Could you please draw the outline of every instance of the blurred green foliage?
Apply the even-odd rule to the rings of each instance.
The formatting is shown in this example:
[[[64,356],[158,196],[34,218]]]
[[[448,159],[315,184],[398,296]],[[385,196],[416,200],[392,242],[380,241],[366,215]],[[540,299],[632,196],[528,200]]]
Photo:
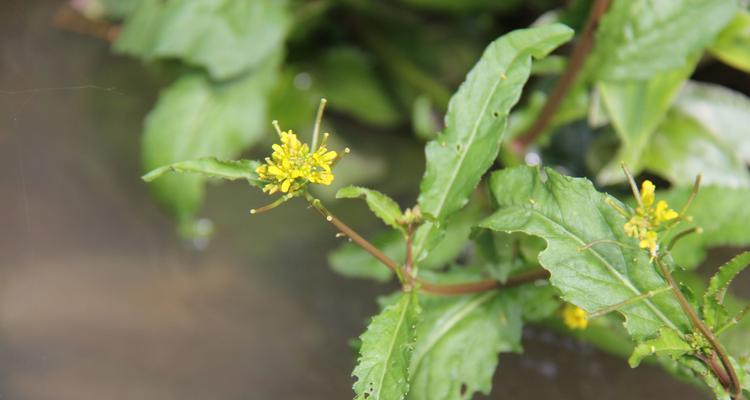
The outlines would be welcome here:
[[[663,261],[692,271],[705,259],[707,249],[719,245],[746,246],[750,243],[745,214],[750,196],[750,134],[750,98],[726,86],[690,80],[700,68],[718,63],[750,72],[750,16],[735,0],[613,0],[591,38],[580,37],[593,1],[399,0],[131,0],[91,0],[90,14],[122,21],[122,31],[114,45],[115,51],[164,67],[174,78],[145,120],[142,160],[146,171],[161,167],[148,178],[168,172],[202,172],[198,174],[171,174],[153,182],[154,195],[175,216],[184,237],[200,234],[194,222],[202,204],[206,175],[258,184],[250,161],[227,163],[213,159],[234,159],[272,136],[269,121],[277,118],[285,129],[307,129],[319,99],[326,96],[333,112],[325,128],[344,124],[370,132],[413,132],[415,140],[427,141],[425,173],[416,203],[424,217],[411,240],[415,271],[436,283],[508,279],[539,264],[553,274],[549,284],[447,298],[409,292],[393,296],[363,334],[355,390],[360,399],[465,399],[488,391],[499,352],[518,351],[522,323],[541,322],[624,357],[634,350],[631,365],[652,354],[672,373],[691,380],[703,380],[719,398],[728,398],[726,387],[695,354],[702,344],[671,293],[650,294],[665,284],[646,253],[621,229],[625,220],[612,205],[632,213],[630,207],[599,191],[602,186],[629,202],[620,163],[669,187],[660,196],[678,207],[687,200],[695,174],[702,173],[704,186],[690,209],[691,226],[701,226],[704,234],[686,237]],[[361,197],[388,228],[372,241],[385,255],[399,262],[405,258],[408,232],[401,206],[383,193],[359,186],[339,190],[339,198]],[[394,275],[362,249],[348,242],[328,256],[334,270],[346,276],[387,281]],[[591,312],[634,298],[640,299],[618,310],[626,320],[625,329],[612,314],[592,321],[590,331],[577,333],[560,325],[557,313],[561,298]],[[721,338],[730,350],[745,389],[750,383],[747,321]],[[745,303],[741,299],[692,296],[686,286],[686,296],[707,321],[726,305],[735,316]],[[361,184],[374,169],[364,157],[342,164],[336,182]],[[546,108],[567,71],[580,69],[553,114]],[[569,57],[570,48],[585,42],[593,46],[584,61]],[[522,143],[541,116],[550,118],[527,147]],[[689,272],[684,273],[695,293],[707,286]],[[601,247],[585,248],[597,240],[618,241]],[[672,231],[662,238],[662,247],[677,234]],[[741,268],[730,263],[722,269],[727,273]],[[567,178],[566,173],[586,176],[589,180]],[[542,163],[555,169],[524,167]],[[367,135],[359,135],[356,142],[366,144]],[[497,165],[508,169],[488,174]]]

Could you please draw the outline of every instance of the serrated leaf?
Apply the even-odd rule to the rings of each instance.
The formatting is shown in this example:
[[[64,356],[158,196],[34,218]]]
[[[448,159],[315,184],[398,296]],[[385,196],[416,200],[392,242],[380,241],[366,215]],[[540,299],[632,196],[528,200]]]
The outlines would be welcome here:
[[[741,93],[719,85],[689,81],[683,87],[676,99],[674,107],[684,114],[693,118],[701,124],[704,128],[737,154],[738,158],[746,163],[750,163],[750,138],[747,134],[747,128],[750,124],[750,98]]]
[[[665,120],[656,132],[643,156],[643,167],[666,178],[673,184],[679,186],[689,186],[698,174],[702,174],[703,182],[708,185],[719,185],[727,187],[745,187],[750,186],[750,176],[743,161],[738,158],[734,149],[727,143],[722,142],[719,138],[708,131],[697,121],[674,110],[668,114]]]
[[[747,267],[750,262],[750,252],[744,252],[729,261],[720,267],[716,274],[710,279],[708,288],[704,294],[703,303],[703,316],[710,327],[715,330],[723,326],[728,318],[728,312],[724,304],[724,299],[727,289],[734,277]]]
[[[411,389],[408,396],[409,400],[447,400],[472,398],[475,392],[489,394],[495,369],[498,362],[498,352],[519,352],[522,323],[522,304],[512,292],[494,291],[476,295],[452,297],[426,297],[421,301],[422,319],[417,328],[418,339],[411,362],[410,371]]]
[[[547,241],[548,246],[539,256],[540,264],[551,273],[550,282],[560,290],[565,300],[591,312],[622,302],[665,285],[664,281],[651,264],[646,253],[635,246],[632,238],[627,237],[623,229],[626,220],[606,202],[618,202],[613,198],[598,192],[588,180],[563,176],[550,169],[541,170],[528,167],[519,167],[494,173],[490,185],[500,209],[482,222],[480,226],[498,231],[521,232],[541,237]],[[664,326],[681,332],[689,330],[689,323],[672,294],[664,292],[617,310],[625,317],[625,326],[631,336],[637,339],[652,337]],[[611,243],[602,243],[583,250],[585,245],[600,240],[614,241],[633,245],[634,249]]]
[[[624,161],[634,173],[640,172],[642,168],[641,156],[650,143],[652,135],[664,118],[666,112],[670,106],[680,87],[692,72],[697,62],[697,57],[691,57],[683,67],[659,72],[647,80],[602,81],[597,84],[597,88],[610,120],[621,141],[621,145],[617,155],[599,174],[597,179],[600,184],[611,184],[624,180],[620,165]]]
[[[142,145],[144,170],[148,171],[178,162],[204,157],[233,158],[261,137],[266,121],[266,94],[275,79],[275,63],[270,63],[255,73],[241,80],[223,84],[213,84],[203,74],[186,74],[161,93],[158,103],[146,118]],[[203,198],[205,177],[193,174],[165,176],[149,186],[159,201],[166,205],[177,219],[183,231],[189,231],[193,216],[200,206]]]
[[[750,193],[750,188],[729,188],[717,186],[702,186],[687,214],[693,218],[693,224],[702,228],[703,233],[691,235],[683,238],[671,251],[672,256],[678,265],[690,269],[697,267],[706,258],[706,249],[716,246],[746,246],[750,244],[750,232],[747,228],[747,223],[750,219]],[[657,197],[665,200],[674,208],[679,209],[688,199],[691,189],[687,187],[682,187],[658,193]]]
[[[336,194],[336,198],[364,198],[371,211],[387,225],[404,232],[404,228],[399,222],[403,215],[399,206],[395,201],[388,196],[376,190],[355,186],[349,186],[339,190]]]
[[[637,345],[628,360],[631,368],[635,368],[640,364],[642,359],[648,356],[655,355],[665,355],[673,358],[686,354],[692,350],[690,344],[683,340],[680,334],[671,329],[664,328],[660,330],[657,337],[642,342]]]
[[[150,60],[157,58],[179,58],[190,64],[206,68],[214,79],[221,80],[231,78],[260,65],[275,53],[280,50],[290,21],[285,0],[232,1],[228,0],[176,0],[172,1],[140,1],[133,14],[126,20],[114,46],[116,51]]]
[[[700,52],[713,41],[718,32],[732,19],[738,9],[735,0],[677,0],[663,1],[641,0],[615,0],[601,21],[596,37],[596,44],[589,58],[587,69],[594,80],[628,80],[635,79],[648,80],[658,72],[682,67],[692,55]]]
[[[169,173],[195,173],[204,175],[208,177],[225,179],[230,180],[245,179],[253,186],[260,187],[261,183],[256,172],[256,168],[261,164],[253,160],[221,160],[211,157],[179,162],[175,163],[155,169],[142,176],[142,179],[147,182],[151,182]]]
[[[750,72],[750,13],[746,10],[741,10],[734,18],[719,34],[712,46],[710,48],[710,52],[721,61],[729,65],[746,72]]]
[[[483,174],[495,160],[507,123],[507,117],[511,107],[517,103],[524,85],[530,74],[531,58],[543,57],[572,36],[573,30],[559,23],[536,28],[513,31],[496,40],[488,46],[480,60],[471,71],[450,102],[445,120],[446,128],[436,139],[428,143],[426,150],[426,172],[420,187],[421,191],[418,201],[422,212],[433,215],[440,223],[464,205]],[[415,257],[419,261],[426,257],[429,245],[434,245],[437,229],[436,223],[426,223],[417,232],[414,243]]]
[[[336,272],[346,277],[371,279],[382,282],[388,281],[391,277],[393,273],[370,254],[365,251],[360,247],[352,243],[345,243],[328,255],[328,261],[332,269]],[[377,236],[372,240],[372,244],[393,260],[403,260],[405,256],[405,241],[403,235],[399,232],[390,230]]]
[[[414,293],[404,293],[397,302],[388,306],[374,318],[361,338],[360,354],[357,365],[352,374],[357,380],[353,386],[357,400],[388,400],[404,398],[409,391],[408,368],[412,355],[415,339],[417,319],[417,306]]]

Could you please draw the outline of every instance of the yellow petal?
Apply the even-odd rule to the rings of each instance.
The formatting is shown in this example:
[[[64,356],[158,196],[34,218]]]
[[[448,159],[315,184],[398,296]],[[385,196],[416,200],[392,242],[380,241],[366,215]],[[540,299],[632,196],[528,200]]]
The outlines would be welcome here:
[[[285,193],[287,193],[293,181],[292,179],[285,179],[281,186],[281,191]]]
[[[655,196],[654,195],[655,190],[655,186],[650,180],[646,180],[642,183],[641,194],[641,199],[643,204],[647,207],[653,204]]]

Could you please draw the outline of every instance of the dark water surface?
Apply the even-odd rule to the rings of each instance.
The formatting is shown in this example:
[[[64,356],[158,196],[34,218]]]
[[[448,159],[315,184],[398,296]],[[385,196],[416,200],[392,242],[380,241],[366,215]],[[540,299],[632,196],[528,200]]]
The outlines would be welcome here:
[[[325,252],[337,245],[333,230],[299,202],[279,211],[251,218],[247,211],[266,199],[238,183],[211,187],[205,214],[216,222],[217,235],[205,251],[192,250],[174,236],[174,227],[150,198],[141,180],[138,149],[142,118],[155,101],[160,81],[135,61],[111,55],[106,42],[54,29],[49,22],[60,2],[5,2],[0,7],[0,121],[0,399],[23,400],[156,399],[350,399],[353,356],[347,341],[361,332],[366,317],[375,310],[374,298],[392,287],[340,278],[326,268]],[[631,371],[626,362],[544,330],[528,329],[525,336],[526,355],[502,355],[492,399],[698,399],[707,397],[697,389],[673,379],[659,369],[647,366]],[[419,154],[418,144],[394,137],[367,137],[371,153],[403,158],[403,154]],[[423,160],[415,158],[410,172],[387,170],[377,185],[399,186],[392,181],[418,182]],[[371,220],[356,221],[361,208],[340,205],[337,211],[359,227],[374,227]]]

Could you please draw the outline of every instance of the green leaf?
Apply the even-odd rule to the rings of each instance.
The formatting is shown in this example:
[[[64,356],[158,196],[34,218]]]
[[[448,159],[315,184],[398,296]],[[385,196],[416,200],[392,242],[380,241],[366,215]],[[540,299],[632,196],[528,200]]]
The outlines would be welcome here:
[[[501,37],[488,46],[481,58],[470,72],[450,102],[445,120],[446,128],[438,137],[426,146],[426,171],[420,187],[421,191],[418,201],[422,212],[432,215],[441,223],[454,212],[463,207],[484,173],[496,159],[510,110],[520,97],[523,86],[529,77],[532,57],[541,58],[572,37],[573,31],[560,23],[536,28],[513,31]],[[426,223],[417,232],[414,245],[416,260],[425,259],[430,246],[435,244],[437,229],[435,223]]]
[[[589,58],[587,68],[591,77],[597,80],[650,80],[657,72],[683,67],[694,54],[699,53],[712,42],[718,33],[734,16],[738,8],[734,0],[677,0],[663,1],[641,0],[615,0],[606,15],[602,18],[596,37],[596,44]]]
[[[498,361],[498,352],[521,352],[520,342],[522,323],[522,304],[514,293],[509,291],[494,291],[471,296],[439,297],[425,296],[421,302],[422,310],[422,319],[417,328],[417,342],[409,369],[411,386],[408,398],[412,400],[444,400],[472,398],[475,392],[490,394],[493,375]]]
[[[483,216],[480,205],[476,202],[472,202],[462,209],[452,215],[443,226],[444,228],[443,234],[433,249],[420,265],[423,268],[434,269],[442,267],[452,262],[466,249],[470,242],[469,240],[472,228],[480,221]]]
[[[697,57],[691,57],[684,67],[676,69],[658,72],[648,80],[603,81],[598,83],[597,87],[610,120],[621,141],[621,145],[617,155],[599,174],[597,178],[598,182],[604,184],[611,184],[625,180],[620,165],[624,161],[635,174],[641,171],[642,163],[641,158],[644,150],[649,146],[652,135],[664,118],[666,112],[670,106],[680,87],[692,72],[697,62]]]
[[[416,332],[415,328],[418,321],[418,314],[416,301],[414,293],[404,293],[397,302],[386,307],[381,313],[374,317],[364,334],[360,337],[362,344],[357,365],[352,373],[357,379],[353,386],[357,400],[387,400],[404,398],[409,391],[408,368],[413,350]]]
[[[266,123],[266,95],[275,77],[275,64],[269,63],[261,70],[241,80],[224,84],[213,84],[204,75],[192,74],[183,76],[161,94],[157,106],[147,115],[142,145],[144,170],[148,171],[178,162],[204,157],[233,158],[260,138]],[[183,232],[189,232],[193,216],[200,206],[203,198],[205,177],[192,174],[166,176],[150,185],[155,197],[167,206],[179,222]]]
[[[399,122],[402,118],[385,86],[375,70],[372,60],[360,50],[354,47],[335,47],[323,54],[319,65],[314,66],[313,87],[328,99],[332,108],[342,111],[370,124],[382,126],[390,126]]]
[[[738,158],[746,163],[750,163],[750,139],[745,131],[750,124],[750,99],[743,94],[719,85],[691,81],[684,85],[675,102],[675,108],[684,114],[693,118],[701,124],[704,128],[737,154]]]
[[[519,256],[521,238],[522,234],[509,234],[502,232],[495,232],[487,230],[479,230],[474,239],[481,265],[486,268],[489,274],[494,278],[501,282],[505,282],[510,275],[524,268],[525,264]]]
[[[673,358],[681,356],[692,351],[690,344],[683,340],[680,334],[673,330],[665,328],[660,330],[656,338],[647,340],[638,344],[635,348],[628,361],[631,367],[634,368],[638,366],[643,358],[652,355],[665,355]]]
[[[339,190],[336,194],[336,198],[364,198],[371,211],[387,225],[404,232],[404,227],[398,222],[403,216],[399,205],[392,199],[388,196],[376,190],[353,186],[349,186]]]
[[[179,58],[190,64],[205,67],[213,78],[221,80],[235,77],[243,72],[259,66],[281,49],[290,21],[285,0],[232,1],[228,0],[190,0],[154,1],[147,0],[139,2],[137,9],[126,21],[114,45],[115,51],[147,59]]]
[[[578,306],[590,313],[625,301],[651,290],[663,287],[665,283],[649,260],[646,252],[638,249],[633,239],[626,236],[623,227],[626,221],[607,201],[618,203],[614,198],[596,191],[591,183],[584,179],[565,177],[550,169],[541,170],[528,167],[519,167],[494,173],[490,185],[500,209],[482,222],[480,226],[499,231],[522,232],[541,237],[547,241],[548,246],[539,256],[540,264],[551,273],[550,282],[560,290],[565,300]],[[652,337],[665,327],[679,331],[689,331],[689,323],[671,293],[663,292],[655,296],[631,304],[618,310],[625,318],[625,327],[633,338],[640,339]],[[599,240],[615,241],[633,246],[626,247],[611,243],[602,243],[583,249],[586,245]]]
[[[704,294],[703,305],[703,316],[710,327],[715,330],[719,328],[725,324],[729,314],[724,304],[724,298],[728,287],[733,279],[750,264],[750,252],[744,252],[729,261],[720,267],[717,273],[710,279],[708,288]]]
[[[328,261],[332,269],[336,272],[346,277],[371,279],[382,282],[388,281],[392,277],[392,272],[371,255],[357,245],[350,243],[345,243],[329,254]],[[372,240],[372,244],[393,260],[403,260],[405,256],[405,241],[403,235],[399,232],[390,230],[377,236]]]
[[[697,267],[706,258],[706,248],[718,246],[745,246],[750,245],[750,232],[747,228],[747,223],[750,219],[750,193],[750,188],[729,188],[717,186],[704,186],[700,190],[688,213],[693,219],[693,224],[702,228],[704,233],[691,235],[681,239],[671,252],[673,258],[678,265],[690,269]],[[688,186],[657,193],[657,197],[666,200],[674,209],[679,209],[688,199],[691,190]]]
[[[196,173],[205,175],[209,177],[227,179],[227,180],[246,179],[252,186],[261,187],[261,183],[255,170],[261,164],[253,160],[221,160],[214,158],[202,158],[198,159],[185,161],[175,163],[155,169],[144,175],[142,179],[147,182],[151,182],[171,172],[178,173]]]
[[[736,14],[733,20],[722,30],[709,50],[716,58],[729,65],[746,72],[750,72],[750,14],[747,10],[743,10]]]
[[[697,175],[702,174],[704,183],[708,185],[719,185],[729,187],[745,187],[750,186],[750,176],[743,161],[738,158],[734,148],[730,145],[708,131],[699,123],[693,119],[677,112],[670,112],[652,139],[643,157],[643,166],[650,171],[654,172],[666,178],[675,185],[682,186],[690,186]]]

